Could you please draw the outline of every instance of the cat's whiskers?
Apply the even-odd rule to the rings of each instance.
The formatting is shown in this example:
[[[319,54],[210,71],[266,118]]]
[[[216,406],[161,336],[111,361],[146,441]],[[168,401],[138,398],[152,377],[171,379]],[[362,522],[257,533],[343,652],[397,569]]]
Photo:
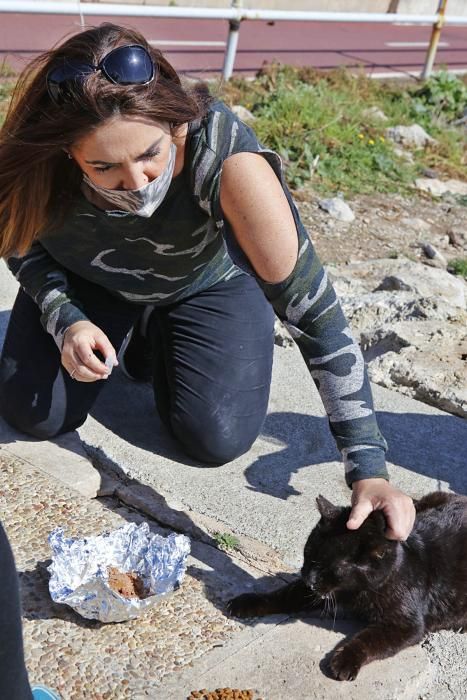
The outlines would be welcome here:
[[[336,620],[337,610],[337,603],[336,598],[334,592],[331,592],[330,594],[334,610],[333,627],[334,630]]]

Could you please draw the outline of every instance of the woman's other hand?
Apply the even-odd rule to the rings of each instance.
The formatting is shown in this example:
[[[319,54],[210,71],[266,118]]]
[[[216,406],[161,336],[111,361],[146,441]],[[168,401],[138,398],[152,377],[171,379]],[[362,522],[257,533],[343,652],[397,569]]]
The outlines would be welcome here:
[[[66,331],[62,348],[61,361],[63,366],[74,380],[85,382],[92,382],[107,378],[110,374],[113,366],[118,364],[115,350],[107,337],[100,328],[89,321],[78,321],[70,326]],[[108,366],[96,356],[95,351],[99,351],[105,359],[111,358],[112,364]]]

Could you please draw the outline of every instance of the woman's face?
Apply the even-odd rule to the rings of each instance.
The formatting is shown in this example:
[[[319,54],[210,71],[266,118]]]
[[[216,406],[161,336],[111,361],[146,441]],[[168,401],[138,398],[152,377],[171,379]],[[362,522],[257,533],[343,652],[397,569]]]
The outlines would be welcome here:
[[[141,119],[128,117],[118,117],[104,123],[72,146],[69,151],[83,172],[97,185],[108,189],[123,190],[138,189],[159,176],[167,165],[172,141],[169,124],[152,122]]]

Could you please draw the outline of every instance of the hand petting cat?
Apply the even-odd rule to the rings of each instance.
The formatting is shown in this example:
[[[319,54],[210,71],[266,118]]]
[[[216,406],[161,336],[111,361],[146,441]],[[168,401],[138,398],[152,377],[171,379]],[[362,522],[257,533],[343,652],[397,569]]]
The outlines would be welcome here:
[[[394,487],[382,478],[371,478],[353,482],[352,487],[352,509],[346,526],[352,530],[358,529],[373,510],[382,510],[386,519],[387,525],[385,537],[391,540],[406,541],[414,525],[415,517],[415,507],[412,499],[401,491]]]

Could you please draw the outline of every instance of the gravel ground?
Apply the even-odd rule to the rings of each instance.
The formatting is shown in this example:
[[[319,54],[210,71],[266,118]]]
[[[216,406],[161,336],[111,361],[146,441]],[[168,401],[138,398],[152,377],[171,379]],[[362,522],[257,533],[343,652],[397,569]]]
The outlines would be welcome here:
[[[397,195],[362,195],[348,201],[357,218],[351,223],[340,222],[332,218],[318,206],[319,197],[309,189],[303,189],[294,193],[302,219],[307,227],[321,260],[325,263],[342,263],[388,257],[405,256],[417,261],[429,263],[421,248],[421,242],[428,242],[435,246],[447,260],[467,256],[467,207],[457,203],[454,199],[435,200],[430,197],[416,196],[410,198]],[[456,246],[452,241],[458,241]]]
[[[50,554],[46,536],[55,526],[62,525],[70,536],[98,534],[119,527],[129,520],[144,520],[128,510],[119,506],[118,513],[110,510],[111,501],[106,498],[106,505],[96,500],[87,500],[68,490],[24,463],[0,457],[2,488],[0,495],[0,508],[4,525],[12,544],[21,581],[26,662],[31,682],[42,683],[56,689],[64,700],[137,700],[157,697],[157,686],[164,676],[191,663],[211,648],[223,645],[242,625],[224,616],[220,605],[216,605],[215,591],[207,590],[201,581],[187,575],[178,591],[167,597],[140,619],[118,624],[106,624],[85,620],[68,607],[53,603],[48,592],[48,574],[45,570]],[[152,530],[162,534],[168,534],[153,523]]]

